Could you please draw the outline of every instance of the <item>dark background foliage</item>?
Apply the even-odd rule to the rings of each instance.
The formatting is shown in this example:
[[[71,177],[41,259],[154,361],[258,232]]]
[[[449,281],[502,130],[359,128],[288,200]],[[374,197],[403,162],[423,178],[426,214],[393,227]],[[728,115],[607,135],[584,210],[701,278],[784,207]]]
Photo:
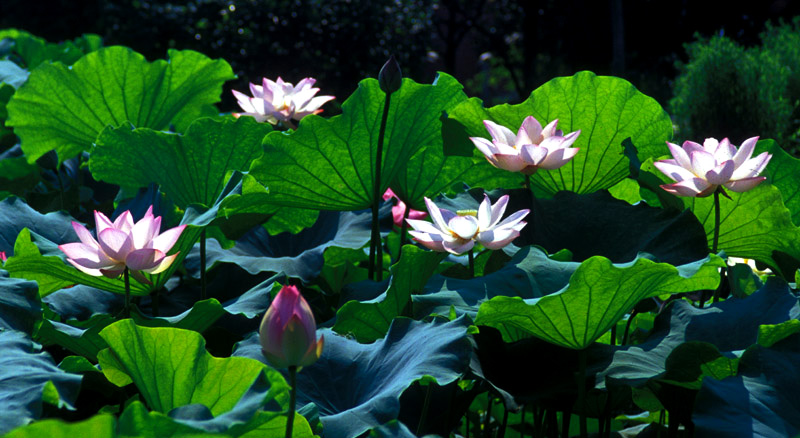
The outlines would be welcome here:
[[[107,45],[124,44],[152,59],[164,58],[168,48],[193,49],[229,61],[239,78],[230,88],[245,90],[248,82],[280,76],[293,83],[306,76],[316,77],[323,93],[344,97],[350,94],[359,79],[375,75],[390,53],[398,56],[405,75],[423,83],[432,80],[437,70],[449,72],[467,86],[467,92],[492,104],[522,100],[534,89],[553,77],[587,70],[624,77],[671,112],[682,128],[677,137],[728,136],[737,143],[755,132],[776,139],[793,139],[798,123],[791,118],[796,101],[780,94],[798,88],[800,76],[785,78],[800,55],[755,53],[748,48],[761,44],[774,46],[788,37],[768,25],[800,14],[800,3],[783,0],[752,2],[649,0],[630,1],[542,0],[191,0],[186,2],[149,0],[85,0],[78,3],[66,0],[5,0],[0,3],[0,28],[17,27],[54,42],[73,38],[83,33],[101,34]],[[222,111],[237,109],[232,95],[223,93]],[[730,64],[737,55],[742,62]],[[697,68],[687,68],[695,60]]]

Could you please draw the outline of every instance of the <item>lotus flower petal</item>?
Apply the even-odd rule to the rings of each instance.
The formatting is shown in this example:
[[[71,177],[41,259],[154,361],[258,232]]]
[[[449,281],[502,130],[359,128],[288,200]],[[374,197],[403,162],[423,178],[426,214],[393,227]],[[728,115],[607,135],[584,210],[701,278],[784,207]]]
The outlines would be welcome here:
[[[260,339],[265,358],[275,367],[284,368],[292,366],[308,366],[319,358],[324,341],[316,339],[316,324],[310,307],[295,286],[283,286],[263,317],[259,330]]]
[[[266,78],[262,78],[262,86],[250,83],[250,90],[253,96],[252,98],[235,90],[232,91],[245,115],[253,116],[257,121],[265,121],[276,124],[280,121],[289,123],[292,128],[291,120],[300,120],[310,114],[319,112],[322,105],[336,97],[332,96],[314,96],[320,89],[312,87],[316,80],[312,78],[306,78],[302,80],[295,86],[279,77],[275,82]]]

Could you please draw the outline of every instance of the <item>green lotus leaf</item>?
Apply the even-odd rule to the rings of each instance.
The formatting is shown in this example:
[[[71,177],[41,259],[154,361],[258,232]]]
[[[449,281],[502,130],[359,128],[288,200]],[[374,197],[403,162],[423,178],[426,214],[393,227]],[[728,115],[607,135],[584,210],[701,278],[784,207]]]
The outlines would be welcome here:
[[[222,84],[234,77],[231,67],[224,60],[212,60],[197,52],[168,50],[169,59],[148,63],[143,56],[125,47],[114,46],[100,49],[86,55],[69,67],[59,62],[42,64],[31,72],[27,82],[17,90],[7,107],[9,115],[7,123],[21,139],[22,148],[30,162],[55,149],[61,162],[90,148],[100,132],[108,125],[119,127],[128,121],[138,128],[146,127],[164,131],[173,125],[180,131],[185,130],[191,122],[201,116],[217,114],[212,105],[219,100]]]
[[[146,187],[151,183],[159,184],[161,190],[181,208],[193,203],[211,206],[222,192],[229,174],[234,170],[245,171],[250,167],[251,162],[262,154],[261,140],[273,129],[269,124],[259,123],[249,116],[236,119],[215,120],[210,118],[198,119],[190,125],[185,134],[168,133],[148,128],[130,129],[129,125],[117,128],[107,127],[98,137],[89,162],[89,168],[96,179],[127,187]]]
[[[289,133],[273,132],[264,139],[265,155],[254,163],[249,173],[268,188],[273,203],[294,207],[331,210],[356,210],[368,208],[373,204],[377,142],[385,97],[376,79],[365,79],[342,106],[343,114],[329,119],[311,115],[304,118],[296,131]],[[424,85],[405,79],[401,88],[392,95],[386,128],[381,167],[380,195],[417,152],[426,147],[436,147],[441,144],[441,124],[439,120],[442,112],[464,98],[462,86],[450,75],[440,74],[433,85]]]
[[[606,332],[638,302],[648,297],[715,288],[719,282],[718,267],[724,266],[724,261],[713,254],[702,260],[677,267],[664,263],[658,263],[640,257],[629,263],[615,265],[605,257],[596,256],[584,261],[570,278],[569,285],[560,291],[543,297],[526,300],[518,297],[496,297],[482,304],[475,321],[476,325],[488,325],[500,330],[506,343],[533,336],[561,346],[576,349],[586,348]]]
[[[288,387],[279,373],[254,360],[243,358],[216,358],[207,353],[204,340],[200,334],[192,331],[170,328],[150,328],[137,326],[132,320],[127,319],[111,324],[101,331],[100,335],[110,347],[98,353],[98,360],[106,377],[113,383],[119,386],[134,383],[149,407],[158,412],[167,413],[176,408],[192,404],[203,404],[214,417],[230,411],[257,381],[265,374],[270,388],[260,403],[276,399],[284,405],[288,396]]]
[[[360,343],[370,343],[384,337],[389,329],[394,318],[401,315],[409,303],[412,293],[421,292],[430,277],[444,258],[445,254],[428,251],[411,245],[404,245],[400,260],[390,268],[392,275],[389,288],[382,296],[370,302],[349,301],[342,306],[337,313],[337,319],[333,329],[337,333],[354,336]]]
[[[558,118],[558,128],[565,133],[582,130],[574,146],[581,150],[569,163],[557,170],[539,171],[531,176],[531,183],[538,192],[551,195],[561,190],[587,193],[610,188],[629,175],[628,161],[623,155],[622,141],[629,139],[639,148],[640,157],[665,154],[668,150],[665,142],[672,138],[672,124],[668,115],[655,100],[643,94],[627,81],[618,77],[598,76],[586,70],[569,77],[555,78],[533,91],[528,99],[517,105],[505,104],[486,109],[480,99],[472,98],[448,111],[449,117],[464,126],[464,135],[491,138],[483,124],[483,120],[490,120],[507,127],[516,133],[526,116],[533,116],[543,125]],[[523,179],[521,174],[497,169],[490,186],[478,172],[486,189],[519,187]],[[473,187],[478,186],[469,173],[463,181]],[[472,154],[477,157],[482,155],[476,148]]]

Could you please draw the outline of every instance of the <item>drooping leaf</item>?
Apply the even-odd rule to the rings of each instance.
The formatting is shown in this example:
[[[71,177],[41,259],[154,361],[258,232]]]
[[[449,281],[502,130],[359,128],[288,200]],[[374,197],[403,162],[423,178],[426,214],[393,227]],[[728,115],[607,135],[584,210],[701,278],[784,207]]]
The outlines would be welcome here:
[[[756,292],[742,299],[729,299],[702,309],[696,308],[687,302],[679,300],[672,303],[656,317],[653,329],[645,342],[622,348],[615,352],[613,360],[606,369],[598,374],[598,382],[602,387],[607,378],[626,385],[640,387],[653,378],[661,377],[666,371],[666,359],[678,346],[686,342],[702,342],[714,345],[723,355],[745,349],[757,342],[760,326],[779,324],[800,316],[800,304],[784,282],[773,279]]]
[[[435,275],[426,283],[424,293],[412,296],[415,317],[422,317],[432,314],[448,315],[451,308],[459,315],[466,314],[474,318],[481,304],[497,296],[510,296],[526,299],[539,297],[557,292],[567,285],[570,277],[580,264],[573,262],[562,262],[552,259],[540,248],[531,246],[520,249],[507,264],[500,269],[487,275],[471,279],[459,279]]]
[[[362,343],[370,343],[382,338],[386,335],[394,318],[402,316],[405,308],[409,305],[412,294],[421,292],[430,277],[446,255],[421,249],[412,245],[405,245],[400,260],[390,268],[392,275],[389,288],[382,296],[369,302],[349,301],[342,306],[337,313],[337,320],[333,328],[335,332],[345,335],[354,336],[356,340]]]
[[[476,319],[477,325],[488,325],[499,329],[507,342],[535,336],[561,346],[577,349],[585,348],[607,331],[638,302],[646,298],[661,295],[715,288],[719,282],[718,267],[724,266],[724,261],[717,256],[711,255],[703,260],[677,267],[664,263],[656,263],[644,258],[639,258],[629,263],[614,265],[606,258],[597,256],[584,261],[571,277],[568,286],[559,292],[542,297],[527,300],[517,297],[496,297],[482,304]]]
[[[97,361],[97,353],[108,347],[107,343],[99,336],[99,332],[115,320],[109,315],[101,314],[93,317],[86,321],[72,322],[75,325],[44,319],[37,333],[37,340],[48,345],[56,344],[93,361]]]
[[[180,131],[185,130],[192,121],[201,116],[214,114],[212,105],[219,100],[222,83],[234,77],[230,67],[224,60],[212,60],[197,52],[168,50],[169,61],[159,60],[149,64],[143,56],[125,47],[115,46],[100,49],[86,55],[69,67],[58,62],[53,64],[44,63],[32,71],[27,81],[15,94],[8,106],[9,116],[7,123],[21,139],[28,160],[32,162],[50,150],[56,150],[61,162],[89,148],[101,131],[108,125],[119,127],[127,121],[140,128],[146,127],[164,131],[172,124]]]
[[[800,337],[796,334],[768,348],[758,345],[747,350],[739,362],[739,372],[737,376],[722,380],[705,379],[698,395],[692,418],[697,436],[743,436],[763,438],[783,436],[796,436],[800,431],[800,400],[797,396],[800,386],[796,373],[798,361],[800,361]]]
[[[428,375],[441,385],[456,381],[466,369],[471,353],[471,348],[466,333],[468,322],[463,318],[447,323],[435,321],[427,323],[398,317],[393,323],[386,337],[372,344],[364,345],[326,329],[317,331],[325,338],[325,347],[319,360],[297,374],[298,407],[310,402],[317,404],[325,435],[346,438],[356,437],[373,428],[397,418],[400,410],[400,395],[415,381]],[[256,334],[237,344],[233,355],[251,357],[264,361]]]
[[[119,386],[134,382],[149,407],[158,412],[167,413],[175,408],[193,404],[204,404],[215,417],[232,410],[256,382],[262,390],[261,401],[278,400],[279,404],[286,402],[288,388],[282,377],[275,371],[257,362],[244,358],[216,358],[205,352],[205,342],[201,335],[192,331],[170,328],[153,328],[139,327],[131,320],[122,320],[108,326],[99,333],[109,346],[97,355],[104,374],[111,382]]]
[[[625,79],[608,76],[598,76],[585,70],[570,77],[555,78],[533,91],[527,100],[517,105],[506,104],[484,109],[481,99],[473,98],[448,111],[449,117],[462,124],[468,136],[491,138],[482,122],[486,119],[507,127],[516,133],[526,116],[534,116],[543,126],[558,118],[558,128],[567,133],[581,129],[581,133],[574,145],[581,150],[569,163],[557,170],[539,171],[531,176],[531,184],[542,193],[553,194],[561,190],[568,190],[578,193],[587,193],[610,188],[628,175],[628,161],[623,155],[622,142],[629,138],[639,148],[640,158],[667,153],[666,141],[672,138],[672,124],[668,115],[655,100],[641,93]],[[488,189],[518,187],[522,181],[522,175],[497,169],[493,186],[483,186]],[[471,186],[476,186],[467,174],[464,182]],[[473,156],[483,155],[476,149]]]
[[[36,325],[36,323],[42,319],[42,306],[38,291],[38,285],[34,282],[0,276],[0,318],[0,331],[5,330],[14,330],[21,331],[30,335]]]
[[[198,119],[190,125],[185,134],[168,133],[148,128],[131,129],[127,126],[106,128],[98,137],[89,162],[89,168],[96,179],[127,187],[144,187],[153,182],[182,209],[193,203],[210,206],[222,192],[228,174],[233,170],[246,171],[253,160],[262,154],[261,142],[264,136],[273,130],[269,124],[259,123],[249,116],[236,119],[215,120],[210,118]]]
[[[8,84],[15,88],[19,88],[27,79],[28,75],[28,71],[17,66],[14,62],[7,60],[0,60],[0,82]]]
[[[21,231],[26,228],[54,243],[58,244],[79,241],[71,225],[72,218],[67,214],[60,212],[47,213],[43,215],[32,208],[21,198],[14,197],[9,197],[0,201],[0,249],[10,258],[14,253],[14,245]]]
[[[286,233],[271,236],[265,228],[257,227],[248,232],[230,249],[223,249],[218,242],[211,240],[207,242],[206,256],[207,266],[211,266],[215,263],[234,263],[251,274],[262,272],[284,272],[287,276],[298,278],[308,283],[318,276],[324,262],[323,253],[325,249],[332,246],[355,249],[363,247],[370,240],[371,214],[368,210],[359,212],[321,212],[315,225],[296,234]],[[187,258],[187,268],[190,272],[199,267],[199,252],[195,251]],[[386,203],[379,213],[379,217],[385,218],[389,216],[391,206]]]
[[[12,330],[2,330],[0,334],[0,349],[3,353],[0,357],[0,435],[39,418],[42,412],[42,402],[45,397],[50,397],[49,402],[55,402],[60,406],[74,409],[81,381],[80,375],[66,373],[57,367],[48,353],[41,352],[41,347],[33,342],[27,334]]]
[[[265,155],[254,163],[249,173],[268,188],[272,201],[281,205],[305,208],[331,210],[358,210],[368,208],[380,199],[373,200],[377,143],[385,96],[375,79],[366,79],[360,83],[355,93],[343,103],[343,115],[327,119],[313,115],[305,117],[294,133],[271,133],[264,141]],[[433,85],[422,85],[405,78],[401,89],[392,94],[382,154],[380,196],[415,153],[428,145],[441,144],[439,117],[443,111],[463,98],[462,86],[451,76],[441,73]]]

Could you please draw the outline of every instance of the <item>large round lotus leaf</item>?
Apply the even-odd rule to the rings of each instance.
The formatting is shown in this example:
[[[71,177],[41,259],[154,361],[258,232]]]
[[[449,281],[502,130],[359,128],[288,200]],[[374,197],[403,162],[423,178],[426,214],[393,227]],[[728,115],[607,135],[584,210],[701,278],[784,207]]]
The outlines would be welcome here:
[[[725,264],[719,257],[712,255],[700,261],[676,267],[665,263],[656,263],[642,257],[629,263],[614,265],[608,259],[597,256],[584,261],[570,278],[569,285],[560,291],[543,297],[526,300],[516,297],[499,296],[481,304],[475,324],[488,325],[498,328],[507,342],[534,336],[564,347],[579,349],[587,347],[613,326],[640,301],[648,297],[716,288],[719,282],[718,267]]]
[[[269,188],[270,199],[281,205],[305,208],[332,210],[358,210],[367,208],[381,199],[374,199],[374,189],[377,146],[385,95],[376,79],[364,79],[358,88],[342,105],[343,114],[327,119],[313,115],[304,118],[296,131],[290,133],[276,132],[270,134],[264,139],[265,155],[254,162],[250,172],[257,180]],[[432,85],[422,85],[405,78],[401,88],[391,96],[382,154],[379,197],[399,173],[405,170],[408,162],[416,153],[426,147],[441,147],[441,116],[444,111],[465,98],[461,84],[449,75],[440,74]]]
[[[559,128],[565,133],[582,130],[574,145],[581,151],[569,162],[558,170],[540,170],[531,176],[531,184],[540,192],[553,194],[561,190],[568,190],[578,193],[587,193],[610,188],[628,175],[628,161],[622,154],[622,142],[629,137],[639,150],[642,157],[657,156],[668,152],[665,142],[672,137],[672,124],[668,115],[655,100],[641,93],[628,81],[614,76],[598,76],[585,70],[572,76],[552,79],[532,92],[528,99],[517,105],[502,104],[485,110],[481,99],[473,98],[448,111],[449,117],[464,126],[462,135],[445,136],[445,141],[463,141],[464,136],[491,138],[482,122],[486,119],[507,127],[516,134],[523,120],[532,115],[543,125],[557,119]],[[519,186],[522,182],[522,174],[497,169],[493,184],[483,186],[490,189]],[[485,182],[485,176],[478,171],[465,175],[464,182],[473,187]],[[475,147],[472,155],[483,156]],[[478,181],[472,180],[473,174]]]
[[[231,67],[223,60],[212,60],[197,52],[168,50],[169,61],[161,60],[149,63],[139,54],[125,47],[115,46],[100,49],[85,56],[69,67],[59,63],[44,63],[32,71],[27,81],[14,95],[8,106],[9,118],[6,123],[13,127],[30,162],[55,149],[61,162],[91,147],[99,133],[108,125],[118,127],[127,121],[135,126],[163,130],[175,125],[181,132],[197,117],[216,114],[213,104],[219,100],[222,84],[234,77]]]
[[[426,376],[432,377],[440,384],[447,384],[459,378],[466,369],[471,355],[471,348],[467,333],[467,321],[464,317],[451,322],[423,322],[398,317],[393,323],[386,337],[371,344],[361,344],[326,329],[317,331],[324,339],[325,344],[321,358],[314,364],[301,370],[297,376],[298,407],[312,402],[317,405],[326,435],[344,438],[356,437],[371,429],[397,418],[400,410],[400,395],[415,381]],[[264,361],[257,334],[236,345],[233,355],[251,357]]]

